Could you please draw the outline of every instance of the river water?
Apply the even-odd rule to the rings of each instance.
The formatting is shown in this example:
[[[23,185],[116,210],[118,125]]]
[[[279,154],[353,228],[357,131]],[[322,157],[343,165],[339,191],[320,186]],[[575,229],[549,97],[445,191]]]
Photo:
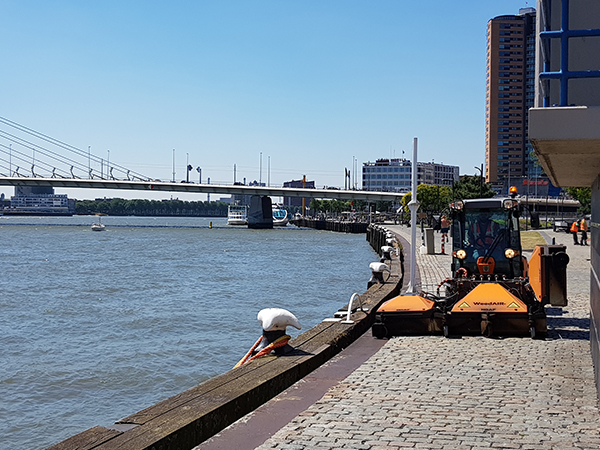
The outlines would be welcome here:
[[[96,218],[83,216],[57,218],[0,216],[0,431],[2,449],[42,449],[96,425],[105,426],[230,369],[240,359],[262,333],[255,314],[265,307],[282,307],[296,314],[304,330],[287,329],[293,337],[319,323],[346,303],[354,292],[364,293],[370,273],[368,264],[378,258],[362,236],[288,227],[270,230],[257,230],[228,226],[223,218],[168,218],[102,217],[107,231],[93,233],[89,227]]]

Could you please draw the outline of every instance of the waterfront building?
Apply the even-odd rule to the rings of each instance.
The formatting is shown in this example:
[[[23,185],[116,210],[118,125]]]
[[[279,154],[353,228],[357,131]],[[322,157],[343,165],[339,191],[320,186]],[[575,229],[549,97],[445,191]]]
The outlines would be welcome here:
[[[411,188],[411,177],[412,165],[411,161],[403,158],[399,159],[378,159],[374,162],[369,162],[363,163],[362,172],[362,186],[364,190],[377,191],[410,192]],[[459,180],[459,167],[432,162],[417,162],[417,178],[418,184],[441,185],[451,186],[455,182]]]
[[[27,186],[15,186],[15,195],[11,197],[10,206],[6,207],[2,210],[2,214],[52,215],[73,215],[75,212],[75,199],[69,199],[66,194],[55,194],[53,187]]]
[[[492,183],[501,182],[506,178],[526,177],[537,178],[543,175],[528,138],[528,109],[533,107],[535,94],[535,48],[536,14],[535,8],[521,8],[518,15],[502,15],[489,20],[487,27],[486,113],[486,156],[486,181]]]
[[[535,107],[529,110],[530,138],[541,164],[553,183],[558,186],[591,187],[591,244],[589,252],[591,259],[590,319],[589,337],[597,388],[600,388],[600,234],[597,230],[600,214],[600,114],[600,2],[596,0],[538,0],[536,77]],[[577,258],[585,258],[581,253]]]
[[[433,172],[433,183],[425,183],[427,184],[431,184],[443,186],[451,186],[455,182],[459,180],[459,166],[447,165],[438,163],[430,162],[432,163],[426,162],[428,163],[418,163],[418,168],[431,168]]]
[[[293,180],[288,182],[284,182],[283,185],[284,188],[302,188],[315,189],[315,181],[297,180]],[[297,197],[283,197],[283,205],[285,206],[302,207],[303,198]],[[307,202],[305,206],[309,206]]]

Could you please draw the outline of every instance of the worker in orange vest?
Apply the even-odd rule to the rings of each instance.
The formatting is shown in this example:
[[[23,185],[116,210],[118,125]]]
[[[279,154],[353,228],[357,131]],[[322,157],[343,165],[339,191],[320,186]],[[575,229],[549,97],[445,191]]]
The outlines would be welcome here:
[[[584,245],[587,246],[587,233],[588,229],[587,220],[586,222],[585,217],[583,218],[582,218],[580,222],[581,240],[580,245]]]
[[[574,245],[579,245],[578,239],[579,225],[579,221],[574,221],[571,226],[570,231],[572,233],[574,241]]]
[[[474,242],[475,246],[481,250],[487,250],[494,241],[497,235],[499,230],[499,226],[496,222],[492,221],[489,215],[482,214],[478,221],[474,224],[475,240]]]

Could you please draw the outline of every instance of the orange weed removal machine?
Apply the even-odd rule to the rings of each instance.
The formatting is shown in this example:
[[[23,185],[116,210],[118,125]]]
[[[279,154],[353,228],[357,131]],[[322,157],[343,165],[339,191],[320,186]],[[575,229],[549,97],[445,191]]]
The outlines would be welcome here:
[[[441,334],[447,337],[453,335],[516,336],[529,336],[533,338],[544,338],[547,334],[545,305],[566,306],[566,268],[569,261],[565,245],[542,245],[536,247],[529,261],[522,254],[519,223],[522,208],[515,197],[516,189],[512,198],[472,199],[451,203],[452,269],[453,277],[441,281],[435,293],[423,292],[416,295],[400,295],[384,303],[378,310],[372,332],[374,337],[383,338],[402,335]]]

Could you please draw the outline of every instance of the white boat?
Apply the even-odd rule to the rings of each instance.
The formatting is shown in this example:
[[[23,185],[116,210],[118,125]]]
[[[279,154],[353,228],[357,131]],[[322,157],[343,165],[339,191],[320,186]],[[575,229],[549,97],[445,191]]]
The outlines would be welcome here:
[[[289,221],[288,212],[280,206],[276,205],[273,205],[272,213],[273,217],[273,226],[285,226],[287,225]]]
[[[101,223],[101,219],[99,215],[98,217],[98,222],[91,225],[91,230],[94,231],[104,231],[106,227],[105,226],[105,225]]]
[[[227,225],[247,225],[248,223],[247,210],[247,206],[231,205],[228,208],[228,214]]]

